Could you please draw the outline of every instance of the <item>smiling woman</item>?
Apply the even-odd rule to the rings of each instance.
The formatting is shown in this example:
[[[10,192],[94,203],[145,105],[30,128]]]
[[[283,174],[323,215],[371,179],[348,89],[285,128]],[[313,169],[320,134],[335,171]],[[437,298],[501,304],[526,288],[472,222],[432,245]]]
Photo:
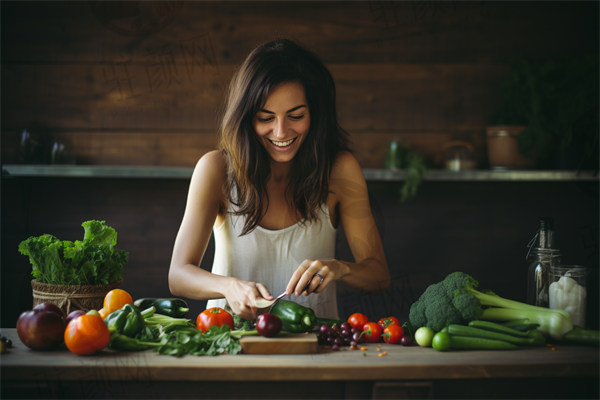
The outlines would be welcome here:
[[[260,46],[251,52],[230,83],[219,131],[219,150],[208,153],[199,160],[192,177],[185,214],[175,243],[169,274],[170,289],[174,295],[209,300],[207,307],[225,307],[227,303],[235,313],[246,319],[252,319],[258,314],[257,299],[274,299],[270,293],[297,296],[296,302],[313,309],[318,317],[338,319],[335,281],[341,281],[361,291],[380,293],[389,285],[389,274],[378,231],[369,206],[366,183],[359,164],[348,148],[348,134],[340,127],[336,117],[336,92],[333,78],[322,62],[312,53],[291,40],[279,39]],[[356,262],[335,261],[336,228],[341,221]],[[215,259],[211,273],[198,268],[213,229],[215,237]],[[312,279],[317,273],[322,279]]]

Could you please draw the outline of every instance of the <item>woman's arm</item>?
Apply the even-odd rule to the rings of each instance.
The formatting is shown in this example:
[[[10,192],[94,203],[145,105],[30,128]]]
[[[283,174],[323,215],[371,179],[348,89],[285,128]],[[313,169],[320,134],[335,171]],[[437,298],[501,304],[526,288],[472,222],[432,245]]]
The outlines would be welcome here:
[[[200,159],[195,168],[191,179],[186,206],[182,222],[175,241],[173,253],[169,270],[169,289],[173,295],[198,300],[204,300],[220,298],[226,298],[234,311],[241,316],[248,319],[255,313],[254,298],[259,297],[271,298],[268,290],[259,283],[248,282],[232,277],[217,275],[204,270],[199,267],[211,235],[213,226],[217,217],[222,200],[222,188],[226,180],[225,160],[221,152],[214,151],[206,154]]]
[[[329,283],[335,280],[339,280],[360,291],[377,294],[383,293],[390,284],[390,276],[380,236],[371,211],[366,182],[360,166],[355,157],[349,153],[342,153],[337,159],[332,171],[330,182],[330,189],[340,210],[341,221],[354,258],[356,262],[351,262],[336,260],[305,260],[294,274],[287,288],[287,292],[299,295],[302,289],[315,273],[319,273],[324,276],[323,283],[319,286],[319,279],[313,280],[306,294],[321,292]]]

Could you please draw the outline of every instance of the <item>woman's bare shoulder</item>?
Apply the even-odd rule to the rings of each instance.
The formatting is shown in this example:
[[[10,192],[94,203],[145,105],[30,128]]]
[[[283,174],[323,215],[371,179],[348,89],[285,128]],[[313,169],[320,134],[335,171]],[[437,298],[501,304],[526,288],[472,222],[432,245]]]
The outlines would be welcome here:
[[[192,175],[190,188],[193,190],[196,189],[203,191],[208,190],[215,194],[219,194],[218,198],[222,192],[223,185],[226,183],[227,177],[227,164],[226,157],[220,150],[214,150],[205,154],[200,158],[195,167]]]
[[[339,153],[336,159],[332,168],[331,175],[331,179],[337,179],[342,178],[355,180],[359,174],[360,178],[359,181],[364,180],[361,167],[358,161],[355,156],[351,153],[347,151],[344,151]]]
[[[227,162],[226,157],[220,150],[214,150],[204,154],[198,161],[194,170],[194,175],[199,174],[203,175],[203,178],[223,180],[226,178],[226,168]]]

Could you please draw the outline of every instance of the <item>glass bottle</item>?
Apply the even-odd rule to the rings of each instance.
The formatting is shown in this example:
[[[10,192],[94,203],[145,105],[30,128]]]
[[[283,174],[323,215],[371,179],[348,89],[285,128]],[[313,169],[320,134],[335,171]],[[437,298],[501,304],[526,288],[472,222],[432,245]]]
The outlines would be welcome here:
[[[549,307],[548,289],[549,289],[548,275],[549,269],[560,266],[560,250],[554,247],[554,227],[552,218],[541,218],[539,221],[539,228],[535,236],[528,245],[529,249],[527,259],[530,263],[528,271],[528,286],[527,303],[533,305],[543,307]]]

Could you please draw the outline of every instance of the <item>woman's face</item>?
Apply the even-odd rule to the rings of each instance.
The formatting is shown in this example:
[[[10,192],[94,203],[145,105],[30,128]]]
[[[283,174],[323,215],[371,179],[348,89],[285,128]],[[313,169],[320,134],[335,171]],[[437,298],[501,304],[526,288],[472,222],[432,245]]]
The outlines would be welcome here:
[[[310,115],[303,87],[297,83],[281,83],[268,96],[265,104],[253,118],[253,128],[272,159],[276,162],[288,162],[292,160],[309,131],[310,123]]]

